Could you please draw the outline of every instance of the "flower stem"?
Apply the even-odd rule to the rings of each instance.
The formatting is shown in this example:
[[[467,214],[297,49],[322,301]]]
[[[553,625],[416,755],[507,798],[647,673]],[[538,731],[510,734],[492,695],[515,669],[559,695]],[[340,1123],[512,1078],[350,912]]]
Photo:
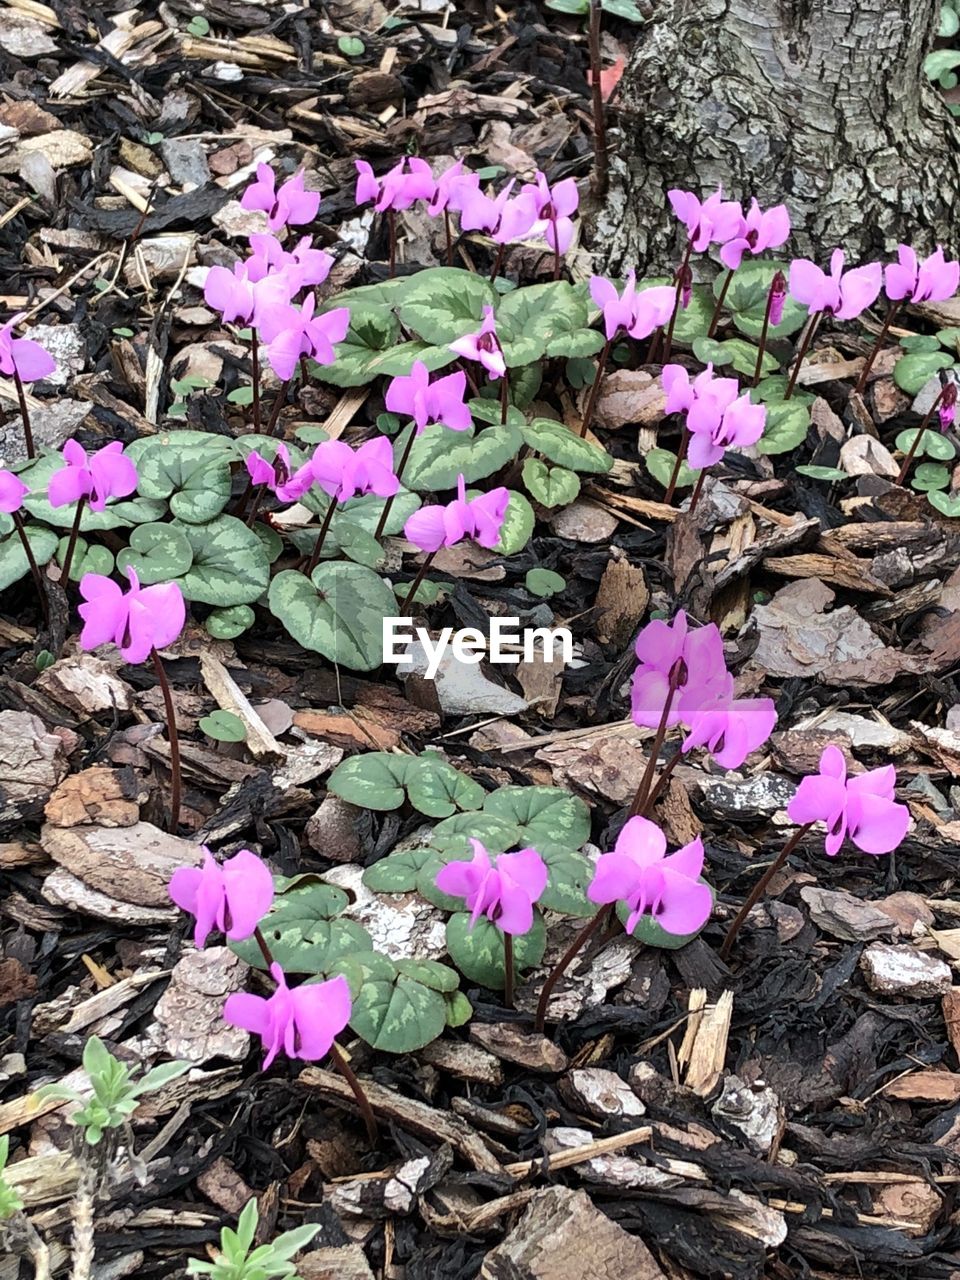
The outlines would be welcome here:
[[[277,427],[282,409],[287,397],[288,392],[292,379],[292,377],[285,380],[282,384],[275,399],[265,433],[269,436],[273,435]]]
[[[506,369],[501,377],[500,400],[501,426],[507,422],[509,408],[509,384],[508,375]]]
[[[255,432],[260,433],[261,429],[260,380],[259,343],[257,331],[255,327],[251,329],[251,362],[253,422]]]
[[[609,338],[605,342],[598,361],[594,381],[591,388],[580,431],[580,437],[584,439],[591,424],[606,366],[612,346],[613,339]]]
[[[245,522],[248,528],[253,528],[266,488],[267,487],[263,485],[258,486],[253,494],[251,507]],[[242,506],[246,504],[247,496],[245,492],[242,502]],[[248,485],[248,491],[252,486],[251,480]]]
[[[12,513],[12,518],[28,564],[38,593],[45,623],[49,625],[49,606],[44,582],[32,548],[28,538],[21,513],[17,511]]]
[[[503,945],[504,967],[504,1003],[507,1008],[514,1009],[514,981],[515,975],[513,938],[511,934],[502,931]]]
[[[404,617],[408,616],[407,611],[412,604],[419,588],[423,581],[425,576],[437,553],[435,551],[428,554],[424,560],[419,570],[411,588],[401,607],[401,616]]]
[[[754,373],[752,386],[756,387],[761,379],[763,361],[766,349],[770,319],[774,300],[774,285],[772,281],[768,294],[762,328],[759,341],[758,353]]]
[[[901,466],[900,472],[897,477],[896,484],[902,486],[914,459],[922,436],[943,398],[949,383],[944,383],[936,399],[923,419],[919,427]]]
[[[706,336],[712,339],[718,325],[725,299],[731,282],[735,274],[735,269],[729,269],[716,302],[714,310]]]
[[[326,535],[331,524],[333,516],[338,504],[336,498],[331,498],[305,571],[308,578],[311,576],[318,563]]]
[[[81,520],[86,501],[85,496],[81,496],[77,502],[75,513],[62,570],[61,580],[65,590],[69,587],[69,576],[79,532]]]
[[[683,753],[679,746],[675,754],[671,756],[658,778],[657,782],[650,794],[644,808],[643,816],[649,816],[661,795],[664,791],[676,767],[682,758]]]
[[[791,399],[801,366],[823,313],[821,311],[813,314],[810,318],[801,340],[799,348],[790,376],[784,397],[785,401]]]
[[[396,220],[395,211],[392,207],[387,210],[389,243],[389,278],[393,279],[395,275],[397,240],[396,229]]]
[[[14,378],[21,414],[23,433],[28,460],[35,458],[35,449],[25,392],[22,381],[18,372],[14,366]]]
[[[550,997],[559,980],[577,955],[603,926],[612,913],[614,907],[610,906],[599,910],[575,937],[566,951],[545,980],[538,1002],[534,1026],[537,1033],[542,1033],[545,1025],[547,1009]]]
[[[594,165],[591,185],[596,198],[601,199],[605,196],[608,184],[608,161],[605,124],[605,108],[602,93],[601,70],[601,27],[602,9],[601,0],[591,0],[589,30],[589,52],[591,75],[591,88],[594,137]]]
[[[378,1128],[371,1105],[356,1075],[349,1065],[335,1039],[331,1045],[330,1054],[334,1063],[352,1090],[365,1124],[371,1145],[375,1145],[379,1139]],[[274,962],[274,958],[259,925],[254,929],[254,936],[268,971]]]
[[[696,509],[703,487],[708,468],[702,468],[699,473],[693,492],[690,505],[687,514],[692,516]]]
[[[688,239],[683,259],[676,276],[676,286],[674,304],[665,338],[662,360],[664,364],[669,360],[676,320],[679,312],[685,277],[687,272],[692,251],[692,239]]]
[[[164,666],[156,649],[151,648],[151,657],[164,702],[170,748],[171,789],[169,826],[172,834],[176,834],[179,826],[181,794],[181,770],[179,740],[172,694]]]
[[[665,504],[670,505],[674,496],[683,462],[686,456],[690,432],[684,423],[680,444],[664,499]]]
[[[671,668],[667,692],[658,725],[644,772],[628,814],[628,818],[647,813],[650,801],[650,790],[659,755],[667,732],[669,715],[684,668],[683,659],[678,659]]]
[[[731,925],[725,937],[719,952],[720,959],[726,960],[745,919],[752,909],[761,898],[774,875],[780,870],[805,834],[811,829],[812,823],[807,823],[797,829],[774,861],[763,874],[745,901]]]
[[[902,299],[897,299],[890,304],[874,346],[867,358],[856,383],[853,389],[855,393],[863,393],[868,377],[878,354],[901,305]]]
[[[502,266],[506,247],[506,243],[501,243],[498,247],[490,277],[490,284],[494,283],[498,276]]]
[[[453,266],[453,246],[449,208],[444,208],[444,220],[446,247],[446,263],[448,267]]]
[[[411,432],[406,444],[395,472],[397,479],[401,480],[412,450],[413,444],[418,433],[415,424],[411,423]],[[394,500],[395,494],[387,499],[373,537],[379,540],[383,534]]]

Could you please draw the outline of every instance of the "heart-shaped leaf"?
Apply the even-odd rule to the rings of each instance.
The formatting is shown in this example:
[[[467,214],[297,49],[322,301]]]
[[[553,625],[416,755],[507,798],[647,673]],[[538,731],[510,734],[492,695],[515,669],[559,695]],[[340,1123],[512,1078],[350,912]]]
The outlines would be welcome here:
[[[538,901],[538,905],[544,909],[578,917],[593,916],[597,907],[586,898],[586,890],[594,874],[594,867],[590,860],[582,854],[571,849],[548,849],[540,854],[548,868],[549,876],[546,888]]]
[[[370,671],[383,663],[383,619],[395,615],[396,597],[380,577],[370,569],[357,564],[335,562],[318,565],[310,580],[297,571],[289,570],[279,573],[270,583],[268,602],[270,610],[283,624],[294,639],[305,648],[322,654],[331,661],[353,670]]]
[[[180,444],[174,435],[170,441],[156,439],[141,454],[138,465],[138,491],[144,498],[168,501],[172,514],[182,521],[197,524],[209,522],[222,511],[230,499],[231,479],[229,460],[217,447],[211,448],[204,444]]]
[[[469,912],[457,912],[447,921],[446,940],[448,955],[457,968],[470,980],[492,990],[502,990],[505,984],[503,935],[497,926],[481,915],[471,930]],[[532,928],[527,934],[514,937],[513,942],[515,971],[519,971],[538,965],[543,956],[546,944],[546,930],[542,916],[535,910]]]
[[[123,570],[129,566],[135,570],[142,585],[150,585],[178,578],[189,570],[193,561],[193,551],[190,541],[177,525],[170,523],[148,523],[131,530],[128,547],[117,554],[117,568]]]
[[[442,992],[415,980],[397,968],[391,980],[373,978],[366,980],[353,1002],[350,1025],[357,1034],[375,1049],[396,1054],[410,1053],[422,1048],[442,1034],[447,1021],[447,1003]]]
[[[206,524],[175,523],[174,527],[188,540],[192,551],[192,562],[188,571],[177,580],[186,599],[222,607],[254,603],[268,587],[270,567],[261,539],[239,519],[223,514]]]
[[[243,721],[236,715],[231,712],[219,709],[197,720],[198,728],[209,737],[217,741],[230,742],[234,743],[244,741],[246,737],[246,731]]]
[[[221,640],[232,640],[250,628],[255,620],[255,612],[246,604],[221,608],[214,608],[208,615],[204,622],[205,629],[213,638]]]
[[[17,532],[11,532],[0,538],[0,590],[4,590],[13,583],[31,572],[29,564]],[[53,557],[58,545],[58,535],[54,531],[38,525],[27,525],[26,535],[38,566],[43,566]]]
[[[561,345],[587,326],[588,308],[582,293],[566,282],[558,281],[544,284],[527,286],[507,294],[500,302],[496,312],[497,332],[502,345],[507,366],[512,369],[528,365],[540,360],[552,343]],[[566,353],[558,350],[557,355]]]
[[[763,326],[769,292],[774,277],[779,270],[786,279],[789,275],[789,264],[767,260],[745,260],[734,274],[727,291],[725,305],[731,313],[736,328],[750,338],[759,339]],[[807,318],[807,309],[795,301],[788,293],[783,306],[783,318],[777,326],[768,326],[768,340],[790,336],[801,329]],[[718,298],[726,278],[725,270],[717,276],[713,287],[714,295]]]
[[[909,353],[900,357],[894,367],[894,381],[907,395],[916,396],[931,378],[938,372],[954,365],[954,356],[944,351]]]
[[[927,499],[933,507],[947,517],[960,518],[960,494],[956,495],[948,494],[942,491],[934,491],[927,494]]]
[[[926,492],[945,489],[950,485],[951,473],[949,468],[939,463],[921,463],[915,470],[910,480],[911,487],[917,491]]]
[[[373,892],[390,894],[411,892],[416,889],[419,872],[425,863],[435,856],[435,850],[429,847],[419,846],[392,853],[368,867],[363,874],[363,884]]]
[[[459,268],[441,267],[418,272],[399,309],[400,320],[404,328],[432,345],[445,346],[461,337],[478,331],[482,322],[484,305],[493,305],[496,296],[490,284],[480,275]]]
[[[565,589],[566,581],[561,575],[545,568],[535,568],[528,571],[525,576],[524,585],[531,594],[543,599],[550,597]]]
[[[810,424],[810,414],[807,406],[792,400],[779,403],[769,404],[766,411],[766,421],[763,435],[757,445],[758,452],[766,454],[776,454],[786,452],[798,447],[805,440]]]
[[[407,795],[414,807],[429,817],[446,818],[461,810],[477,810],[482,806],[486,793],[479,784],[447,763],[429,753],[411,761],[405,776]]]
[[[462,473],[468,483],[484,478],[499,470],[515,458],[522,444],[521,434],[516,427],[508,424],[491,426],[476,433],[452,431],[440,424],[430,424],[414,442],[403,475],[404,484],[412,490],[433,492],[456,489],[458,477]],[[395,454],[398,464],[406,445],[408,436],[406,431],[396,441]]]
[[[398,971],[408,977],[434,990],[446,993],[454,992],[459,986],[458,974],[448,966],[434,960],[400,959],[395,962]]]
[[[577,475],[563,467],[549,466],[538,459],[529,458],[524,461],[522,472],[523,481],[532,497],[543,506],[551,508],[568,504],[578,496],[580,489],[580,481]]]
[[[521,841],[521,831],[515,823],[485,811],[456,814],[437,824],[430,836],[430,843],[433,849],[443,854],[470,853],[469,839],[473,837],[481,841],[490,852],[502,852],[517,847]]]
[[[527,498],[517,490],[509,490],[508,504],[500,532],[500,539],[494,551],[505,556],[514,555],[526,546],[533,532],[535,524],[535,514]]]
[[[666,489],[669,485],[674,470],[677,454],[662,448],[653,448],[644,455],[644,462],[649,473],[656,480]],[[680,467],[676,483],[677,488],[689,487],[694,484],[698,474],[684,461]]]
[[[287,972],[328,975],[343,957],[359,952],[371,952],[373,944],[368,932],[354,921],[337,917],[342,908],[342,891],[321,882],[313,881],[295,887],[276,897],[270,911],[261,923],[261,929],[274,960]],[[267,967],[256,940],[251,938],[229,945],[249,965],[262,969]]]
[[[109,577],[114,570],[114,555],[108,548],[97,543],[90,543],[82,537],[77,539],[70,567],[70,580],[78,582],[87,572]],[[58,564],[63,568],[70,543],[70,536],[64,536],[59,540],[56,558]]]
[[[522,429],[522,437],[529,448],[561,466],[580,473],[603,474],[609,472],[613,465],[613,459],[605,450],[578,435],[563,424],[554,420],[540,417],[534,419]]]
[[[549,786],[506,786],[488,794],[482,811],[518,826],[520,841],[543,854],[551,850],[577,850],[586,842],[590,833],[590,813],[585,803],[569,792]]]
[[[913,453],[915,457],[929,456],[939,461],[948,461],[954,458],[956,451],[951,441],[940,433],[929,429],[924,429],[923,436]],[[911,428],[899,433],[896,438],[896,447],[905,454],[911,450],[918,433],[919,428]]]

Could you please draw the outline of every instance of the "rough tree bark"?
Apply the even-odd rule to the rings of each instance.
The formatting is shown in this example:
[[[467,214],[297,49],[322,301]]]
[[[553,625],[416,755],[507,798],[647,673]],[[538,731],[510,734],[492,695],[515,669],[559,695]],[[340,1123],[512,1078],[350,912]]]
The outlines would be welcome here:
[[[619,137],[612,135],[610,195],[598,221],[598,243],[605,248],[608,268],[665,267],[675,262],[678,236],[664,193],[675,185],[706,194],[720,183],[734,199],[756,195],[762,206],[786,201],[795,224],[794,251],[821,259],[839,243],[860,260],[889,249],[901,238],[923,247],[936,241],[957,250],[960,230],[954,212],[960,190],[960,138],[958,126],[922,73],[922,60],[931,47],[941,0],[657,0],[654,16],[641,30],[622,84]]]

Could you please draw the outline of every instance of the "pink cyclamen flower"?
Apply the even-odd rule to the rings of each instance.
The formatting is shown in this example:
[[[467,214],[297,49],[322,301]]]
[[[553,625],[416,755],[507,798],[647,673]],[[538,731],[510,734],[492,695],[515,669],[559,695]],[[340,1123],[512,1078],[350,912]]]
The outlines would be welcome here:
[[[324,282],[333,266],[334,257],[323,250],[312,248],[313,238],[309,236],[302,237],[291,251],[287,251],[273,234],[255,233],[248,237],[252,252],[243,265],[248,278],[257,284],[268,276],[284,273],[288,276],[287,293],[291,299],[302,287],[316,285]]]
[[[953,423],[955,419],[956,407],[958,396],[958,388],[956,382],[950,380],[943,388],[938,409],[939,426],[942,432],[947,430]]]
[[[323,441],[317,447],[309,464],[313,480],[326,494],[340,502],[345,502],[354,497],[372,493],[385,498],[395,495],[400,487],[393,465],[393,451],[389,439],[380,436],[363,443],[356,450],[340,440]]]
[[[535,184],[523,184],[520,192],[503,212],[503,229],[507,239],[542,236],[553,253],[565,254],[573,240],[574,226],[571,215],[576,212],[579,202],[579,193],[574,178],[564,179],[551,187],[542,171],[537,171]]]
[[[85,603],[80,605],[78,611],[84,622],[79,641],[81,649],[88,651],[110,642],[115,644],[126,662],[134,665],[144,662],[153,649],[163,650],[179,637],[185,622],[185,604],[179,585],[174,582],[141,587],[135,570],[129,566],[124,570],[131,586],[126,594],[114,580],[102,575],[87,572],[80,580],[80,593]]]
[[[278,987],[268,999],[244,992],[231,994],[224,1003],[223,1018],[228,1024],[239,1027],[259,1037],[266,1052],[263,1068],[268,1069],[282,1048],[288,1057],[317,1062],[330,1051],[336,1036],[348,1024],[352,1009],[350,990],[346,978],[341,975],[320,983],[306,983],[294,989],[288,988],[282,966],[273,962],[269,970]]]
[[[638,667],[634,674],[631,690],[632,717],[637,726],[654,728],[659,725],[672,681],[675,689],[666,721],[668,728],[689,721],[694,712],[728,688],[729,676],[726,668],[720,631],[713,623],[690,631],[686,613],[680,610],[671,623],[654,619],[640,631],[635,644]]]
[[[495,197],[489,197],[478,189],[465,191],[461,202],[460,219],[461,227],[464,231],[479,230],[487,232],[496,244],[506,244],[527,234],[536,218],[536,209],[530,201],[520,204],[510,195],[516,181],[512,178]]]
[[[481,363],[487,371],[492,381],[506,374],[506,367],[504,358],[497,334],[493,306],[483,305],[483,320],[480,330],[476,333],[465,336],[449,344],[450,349],[467,359]]]
[[[51,476],[48,487],[48,501],[52,507],[58,508],[86,498],[91,511],[103,512],[108,498],[126,497],[137,488],[137,473],[134,463],[123,454],[123,444],[116,440],[90,455],[75,440],[68,440],[61,451],[65,465]]]
[[[704,850],[699,837],[668,857],[666,837],[658,825],[640,816],[629,819],[620,832],[613,851],[600,855],[587,895],[590,901],[601,905],[621,901],[629,906],[630,912],[624,928],[631,935],[643,916],[647,915],[668,933],[682,935],[696,932],[705,924],[712,910],[712,895],[708,886],[699,880],[704,860]]]
[[[441,868],[436,877],[436,885],[442,892],[465,899],[465,907],[471,912],[470,929],[475,926],[480,916],[484,915],[504,932],[514,936],[526,934],[533,925],[533,908],[547,886],[548,870],[539,853],[532,848],[492,856],[478,839],[469,838],[474,857],[469,861],[452,861]]]
[[[774,276],[770,286],[769,303],[769,326],[776,327],[781,323],[783,318],[787,295],[787,282],[782,272],[778,270]]]
[[[595,304],[601,309],[604,320],[604,330],[607,341],[612,341],[622,328],[632,337],[641,340],[669,321],[675,303],[675,291],[673,286],[654,286],[637,291],[635,274],[632,270],[627,276],[622,294],[617,292],[615,285],[605,277],[593,276],[590,282],[590,293]]]
[[[428,213],[434,217],[447,210],[460,210],[467,193],[477,191],[479,187],[479,179],[476,173],[464,170],[463,160],[458,160],[437,178],[434,194],[428,206]]]
[[[724,244],[720,252],[720,257],[725,266],[735,271],[740,265],[745,252],[757,255],[769,248],[777,248],[785,244],[790,234],[791,225],[787,207],[782,204],[762,212],[757,201],[754,197],[748,212],[744,217],[738,234]]]
[[[748,392],[726,403],[723,398],[709,392],[696,398],[687,415],[686,424],[690,433],[688,460],[691,467],[699,470],[713,465],[722,459],[727,449],[737,447],[744,448],[756,443],[763,435],[766,419],[766,407],[762,404],[753,404]],[[714,379],[715,383],[728,380]]]
[[[388,209],[401,210],[409,208],[419,199],[432,200],[435,190],[435,184],[429,164],[423,159],[416,157],[407,157],[402,160],[378,181],[368,162],[361,160],[354,161],[358,176],[355,194],[356,203],[361,204],[375,201],[374,208],[378,213]]]
[[[496,488],[471,500],[466,499],[464,476],[458,476],[458,498],[447,504],[422,507],[410,516],[404,526],[404,536],[423,552],[433,553],[443,546],[451,546],[466,538],[471,538],[481,546],[491,549],[497,546],[509,501],[509,490],[504,487]]]
[[[450,429],[458,431],[469,429],[473,424],[472,416],[464,398],[466,387],[466,374],[461,371],[442,377],[431,383],[429,373],[423,361],[414,361],[410,375],[393,377],[385,395],[385,407],[391,412],[411,416],[416,426],[416,431],[419,435],[430,422],[439,422]]]
[[[722,187],[701,202],[693,193],[675,189],[668,191],[668,197],[674,214],[685,225],[692,250],[699,252],[705,250],[712,243],[724,244],[738,235],[745,221],[740,204],[736,201],[723,201]]]
[[[257,179],[243,193],[240,203],[244,209],[264,211],[267,215],[267,226],[270,231],[276,231],[285,226],[307,224],[316,217],[320,202],[320,194],[304,190],[304,173],[302,168],[276,190],[276,174],[268,164],[262,163],[257,166]]]
[[[829,276],[811,260],[797,259],[791,263],[789,280],[790,294],[812,313],[823,312],[839,320],[849,320],[857,317],[877,299],[883,280],[883,270],[880,263],[873,263],[844,272],[844,251],[839,248],[832,253]]]
[[[739,393],[739,383],[735,378],[717,377],[713,371],[713,366],[711,362],[693,380],[683,366],[672,364],[664,366],[662,373],[662,381],[666,396],[665,410],[667,414],[688,412],[699,399],[706,397],[725,406],[733,402]]]
[[[7,470],[0,470],[0,512],[12,515],[21,509],[24,497],[29,493],[28,487],[13,473]]]
[[[920,263],[914,250],[909,246],[900,243],[898,247],[898,263],[887,265],[885,269],[885,292],[890,301],[908,300],[913,303],[948,300],[956,294],[960,280],[960,261],[945,261],[942,247],[938,245],[935,251]]]
[[[13,328],[22,320],[25,313],[19,313],[0,328],[0,372],[9,377],[18,376],[21,382],[33,382],[47,377],[56,371],[57,365],[52,356],[38,343],[33,340],[13,337]]]
[[[282,501],[298,501],[310,488],[315,481],[309,462],[294,471],[287,446],[281,442],[277,442],[275,459],[271,463],[255,450],[248,454],[245,463],[252,485],[264,485]]]
[[[216,930],[224,934],[230,941],[240,941],[252,936],[271,905],[274,895],[273,877],[265,863],[251,851],[244,849],[219,865],[207,848],[203,847],[203,868],[181,867],[174,872],[167,890],[174,904],[195,917],[194,941],[197,948],[203,948],[210,933]]]
[[[348,308],[336,308],[315,316],[315,294],[309,293],[299,307],[282,307],[264,315],[261,325],[261,332],[267,344],[266,353],[269,363],[278,376],[285,381],[291,379],[301,356],[307,355],[322,365],[332,364],[335,358],[334,344],[344,341],[349,327],[350,313]]]
[[[775,727],[777,716],[773,700],[769,698],[733,698],[733,677],[728,677],[729,683],[727,688],[688,713],[690,732],[683,742],[681,750],[685,753],[697,747],[705,747],[722,769],[735,769],[741,766],[749,754],[765,743]]]
[[[830,745],[821,754],[818,774],[803,778],[786,810],[792,822],[804,825],[822,820],[827,826],[825,853],[835,857],[847,836],[861,851],[875,855],[889,854],[902,842],[910,822],[909,808],[894,801],[896,773],[892,764],[847,779],[845,755],[836,746]]]

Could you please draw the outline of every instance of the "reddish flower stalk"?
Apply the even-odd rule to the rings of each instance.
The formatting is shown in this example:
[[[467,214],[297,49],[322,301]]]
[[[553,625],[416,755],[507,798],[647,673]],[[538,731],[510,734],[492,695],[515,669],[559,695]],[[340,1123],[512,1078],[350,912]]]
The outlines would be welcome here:
[[[612,339],[608,338],[605,342],[598,361],[594,381],[591,388],[580,431],[580,437],[584,439],[591,425],[606,367],[612,345]]]
[[[420,587],[437,553],[435,550],[427,554],[401,607],[401,616],[406,617]]]
[[[323,545],[337,507],[337,498],[331,497],[315,543],[305,570],[307,577],[311,576],[319,561]]]
[[[61,580],[65,588],[68,586],[70,571],[79,534],[81,520],[86,501],[85,496],[80,496],[76,503],[75,513],[62,570]]]
[[[873,348],[867,358],[856,383],[853,389],[855,393],[863,393],[868,377],[893,322],[900,308],[902,300],[897,299],[890,304]]]
[[[674,497],[682,465],[685,459],[690,437],[689,428],[684,424],[680,443],[672,472],[664,498],[664,503],[670,505]]]
[[[763,361],[766,349],[769,327],[778,325],[782,319],[787,289],[787,281],[779,270],[773,278],[768,295],[752,385],[756,387],[761,380]]]
[[[676,321],[684,295],[691,289],[691,276],[689,264],[693,246],[693,239],[689,237],[681,265],[677,271],[674,304],[664,342],[662,361],[664,364],[669,360]]]
[[[601,64],[601,0],[590,0],[589,48],[591,75],[592,109],[594,132],[594,164],[592,184],[594,194],[599,200],[605,196],[608,184],[608,164]]]
[[[395,473],[398,480],[402,479],[403,473],[410,456],[414,441],[418,433],[412,425],[410,434],[400,459]],[[383,509],[374,534],[375,539],[379,540],[383,534],[394,500],[395,495],[388,497]]]
[[[393,279],[395,275],[396,253],[397,246],[396,219],[395,211],[392,206],[387,209],[389,244],[389,278]]]
[[[28,459],[35,459],[35,449],[26,397],[22,381],[19,373],[15,367],[13,375],[20,408],[25,445]]]
[[[774,861],[769,866],[746,899],[727,932],[718,955],[723,961],[728,958],[734,942],[745,920],[752,909],[763,896],[769,884],[778,871],[782,868],[790,854],[794,851],[802,838],[810,829],[813,824],[809,823],[797,829]]]
[[[735,273],[735,269],[729,269],[716,302],[714,310],[706,336],[709,338],[713,337],[717,328],[727,293]]]
[[[515,972],[513,940],[512,934],[501,930],[503,942],[504,972],[504,1003],[506,1007],[512,1009],[515,1003],[514,994]]]
[[[784,401],[789,400],[792,396],[799,372],[811,342],[822,317],[823,311],[817,311],[811,315],[803,334],[784,396]]]
[[[179,826],[181,798],[181,770],[179,740],[173,698],[164,667],[156,648],[151,648],[150,654],[157,679],[161,689],[165,710],[170,748],[171,787],[169,827],[171,833],[176,834]]]
[[[902,464],[896,481],[897,485],[903,485],[916,454],[920,440],[934,414],[942,405],[952,407],[956,403],[957,395],[957,385],[949,380],[941,388],[940,392],[921,422]]]
[[[562,976],[578,954],[612,917],[615,908],[611,905],[598,911],[574,938],[567,950],[549,974],[541,990],[536,1012],[534,1026],[536,1032],[542,1033],[544,1029],[548,1004],[553,991]]]
[[[660,751],[666,735],[671,709],[676,692],[685,674],[684,662],[682,658],[675,662],[670,672],[669,683],[659,722],[651,748],[646,767],[627,817],[646,814],[651,785],[656,768]]]
[[[37,590],[45,623],[49,626],[49,607],[45,584],[27,535],[22,516],[19,511],[13,511],[11,515]]]
[[[261,430],[260,385],[259,343],[256,327],[251,327],[251,370],[253,398],[252,400],[254,431],[259,434]]]
[[[701,494],[708,468],[702,468],[699,473],[693,492],[689,509],[687,515],[693,515],[697,506]]]

